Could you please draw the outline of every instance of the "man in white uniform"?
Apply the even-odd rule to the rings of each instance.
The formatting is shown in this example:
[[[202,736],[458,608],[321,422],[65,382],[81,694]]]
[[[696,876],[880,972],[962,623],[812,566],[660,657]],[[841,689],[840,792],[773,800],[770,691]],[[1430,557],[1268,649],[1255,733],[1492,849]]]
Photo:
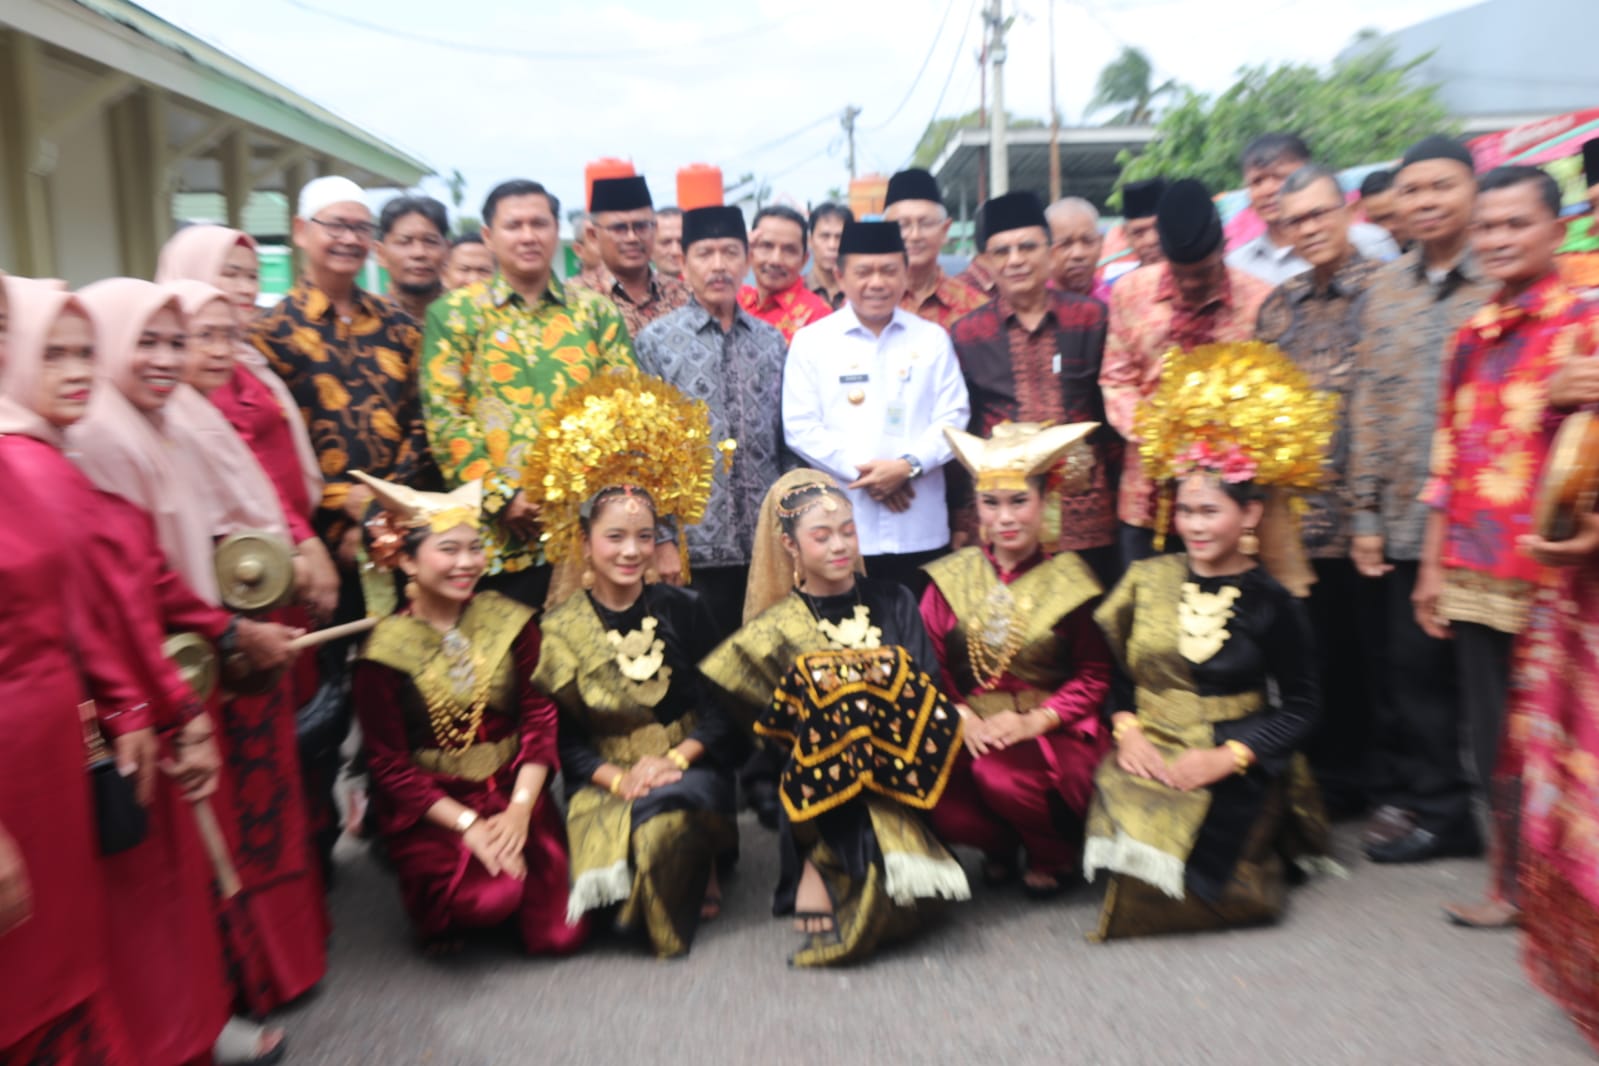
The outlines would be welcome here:
[[[908,286],[908,262],[898,226],[893,223],[849,223],[844,230],[838,256],[838,274],[847,302],[839,311],[800,330],[792,340],[785,368],[782,408],[786,442],[805,464],[833,475],[848,487],[868,576],[896,580],[919,593],[923,580],[918,569],[948,549],[949,533],[943,466],[953,457],[943,429],[965,429],[969,420],[969,396],[946,330],[898,307]]]

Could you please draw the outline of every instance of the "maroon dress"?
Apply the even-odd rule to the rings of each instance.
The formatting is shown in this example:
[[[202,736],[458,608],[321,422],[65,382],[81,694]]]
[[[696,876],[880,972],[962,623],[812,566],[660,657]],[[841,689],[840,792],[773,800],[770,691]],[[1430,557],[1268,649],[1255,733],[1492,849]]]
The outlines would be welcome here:
[[[106,894],[85,775],[85,741],[77,705],[86,697],[76,659],[94,657],[104,670],[118,663],[115,647],[76,644],[85,627],[69,624],[70,597],[62,597],[62,584],[86,563],[61,540],[37,534],[40,503],[14,476],[7,458],[13,437],[0,437],[0,492],[8,502],[8,519],[0,527],[0,632],[0,729],[7,741],[0,749],[0,820],[20,850],[32,891],[32,914],[23,924],[0,936],[0,1062],[130,1065],[138,1061],[127,1045],[109,995],[104,945],[110,933]],[[149,723],[137,706],[137,689],[129,687],[101,699],[126,701],[122,724],[136,729]]]
[[[548,781],[532,813],[526,847],[527,879],[490,875],[454,831],[426,821],[426,811],[442,798],[450,797],[486,818],[507,809],[519,769],[526,764],[557,766],[557,708],[530,681],[539,661],[540,635],[529,608],[490,591],[475,596],[458,624],[480,666],[494,677],[480,725],[464,750],[448,751],[436,735],[428,704],[446,664],[442,637],[431,625],[407,614],[393,615],[374,630],[354,674],[355,707],[370,756],[372,807],[399,878],[403,902],[423,940],[514,922],[528,952],[563,955],[579,948],[587,936],[587,921],[567,924],[569,861],[562,818],[550,797],[553,783]]]
[[[110,898],[109,973],[112,998],[140,1062],[156,1066],[206,1061],[230,1010],[223,951],[214,914],[213,874],[201,842],[193,810],[170,781],[162,777],[150,810],[148,838],[133,849],[100,860],[102,875],[114,889]],[[198,600],[165,564],[151,519],[139,508],[99,489],[53,445],[22,436],[0,437],[0,460],[26,493],[49,502],[36,523],[73,558],[74,576],[93,585],[83,597],[82,639],[113,646],[148,704],[131,723],[113,709],[98,707],[102,728],[111,735],[152,723],[163,736],[163,756],[171,757],[170,737],[202,710],[160,651],[165,634],[158,605],[168,599]],[[80,654],[98,705],[104,702],[104,683],[94,676],[105,652]],[[219,619],[207,617],[210,636],[220,635]]]
[[[1071,552],[1046,560],[1041,553],[1006,573],[985,548],[969,547],[927,567],[931,580],[921,602],[922,617],[942,669],[942,683],[948,697],[982,712],[984,704],[1038,713],[1044,709],[1055,711],[1061,725],[1033,740],[974,759],[963,749],[932,818],[936,830],[949,842],[980,848],[993,860],[1009,864],[1019,843],[1027,852],[1028,869],[1057,876],[1077,870],[1081,857],[1083,821],[1093,793],[1093,775],[1109,746],[1100,716],[1112,673],[1111,654],[1091,615],[1101,590],[1086,566]],[[985,687],[975,676],[968,642],[981,632],[990,591],[996,582],[1014,590],[1022,617],[1013,619],[1027,634],[1006,671]]]

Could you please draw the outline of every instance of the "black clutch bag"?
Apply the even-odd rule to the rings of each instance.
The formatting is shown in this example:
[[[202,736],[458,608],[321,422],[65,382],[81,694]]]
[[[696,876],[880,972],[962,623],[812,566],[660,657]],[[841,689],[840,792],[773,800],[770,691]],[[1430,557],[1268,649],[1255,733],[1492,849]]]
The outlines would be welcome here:
[[[87,764],[98,839],[101,855],[112,855],[130,849],[143,841],[148,833],[148,814],[138,803],[133,782],[122,774],[99,729],[92,701],[80,705],[87,752]]]

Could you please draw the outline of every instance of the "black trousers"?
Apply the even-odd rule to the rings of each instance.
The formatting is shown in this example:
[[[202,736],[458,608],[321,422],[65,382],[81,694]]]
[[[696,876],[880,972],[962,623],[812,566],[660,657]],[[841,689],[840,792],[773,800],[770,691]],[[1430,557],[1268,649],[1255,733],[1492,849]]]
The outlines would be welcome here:
[[[874,579],[894,581],[904,586],[919,598],[928,583],[925,575],[920,568],[948,553],[946,547],[928,551],[899,554],[887,554],[863,557],[867,575]]]
[[[1509,677],[1514,636],[1479,624],[1457,622],[1452,625],[1456,646],[1458,675],[1474,784],[1485,794],[1492,783],[1504,726],[1509,695]]]
[[[1335,814],[1357,814],[1369,802],[1369,752],[1375,715],[1373,693],[1381,683],[1385,623],[1381,583],[1361,577],[1349,558],[1312,559],[1317,578],[1306,605],[1314,634],[1321,687],[1321,716],[1306,746],[1306,754],[1313,767],[1330,811]]]
[[[1472,786],[1462,756],[1462,712],[1456,667],[1457,642],[1435,640],[1416,624],[1411,600],[1420,567],[1416,561],[1389,561],[1394,569],[1382,581],[1388,655],[1376,709],[1374,744],[1374,800],[1412,812],[1421,826],[1434,832],[1458,831],[1472,822]]]
[[[742,627],[744,603],[747,588],[748,566],[708,567],[691,567],[691,587],[699,593],[717,624],[719,638],[725,638]]]
[[[515,572],[504,572],[482,578],[478,586],[479,590],[494,591],[532,607],[541,613],[550,588],[554,568],[548,563]]]

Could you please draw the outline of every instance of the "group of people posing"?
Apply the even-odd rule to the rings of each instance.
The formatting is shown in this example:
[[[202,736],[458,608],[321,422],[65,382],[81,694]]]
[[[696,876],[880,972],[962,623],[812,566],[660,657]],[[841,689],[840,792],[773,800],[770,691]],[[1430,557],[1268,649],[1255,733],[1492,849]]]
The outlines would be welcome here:
[[[1009,193],[982,205],[972,269],[952,279],[937,264],[951,223],[932,175],[913,169],[890,180],[883,221],[855,221],[842,207],[684,210],[667,241],[643,178],[596,180],[579,233],[600,259],[573,280],[557,277],[559,202],[542,184],[508,180],[487,197],[481,241],[451,243],[440,204],[401,196],[374,215],[348,179],[320,177],[301,190],[293,226],[303,278],[262,315],[254,241],[234,229],[194,225],[170,239],[154,281],[0,281],[0,481],[8,497],[0,714],[16,738],[0,778],[0,1053],[8,1062],[274,1062],[286,1045],[261,1019],[323,978],[342,705],[352,706],[375,834],[421,946],[434,953],[503,928],[534,954],[570,954],[599,929],[633,931],[659,957],[681,956],[722,907],[721,880],[740,853],[739,797],[752,806],[781,858],[772,911],[796,925],[795,966],[855,964],[972,892],[954,846],[977,851],[981,879],[1047,900],[1086,877],[1107,882],[1096,939],[1253,925],[1280,917],[1288,885],[1328,864],[1328,817],[1369,815],[1362,843],[1374,862],[1481,853],[1474,797],[1488,801],[1492,875],[1487,901],[1448,909],[1459,924],[1525,927],[1531,973],[1598,1040],[1599,865],[1592,668],[1599,521],[1580,512],[1562,540],[1538,525],[1534,497],[1562,418],[1598,401],[1599,309],[1559,280],[1560,193],[1541,171],[1507,167],[1479,177],[1462,145],[1437,136],[1411,147],[1392,176],[1401,240],[1365,224],[1297,137],[1273,134],[1249,147],[1241,168],[1266,234],[1230,254],[1210,192],[1189,179],[1123,189],[1139,267],[1109,280],[1096,271],[1098,218],[1090,204]],[[393,280],[386,296],[354,284],[375,244]],[[318,645],[314,630],[370,618],[366,633]]]

